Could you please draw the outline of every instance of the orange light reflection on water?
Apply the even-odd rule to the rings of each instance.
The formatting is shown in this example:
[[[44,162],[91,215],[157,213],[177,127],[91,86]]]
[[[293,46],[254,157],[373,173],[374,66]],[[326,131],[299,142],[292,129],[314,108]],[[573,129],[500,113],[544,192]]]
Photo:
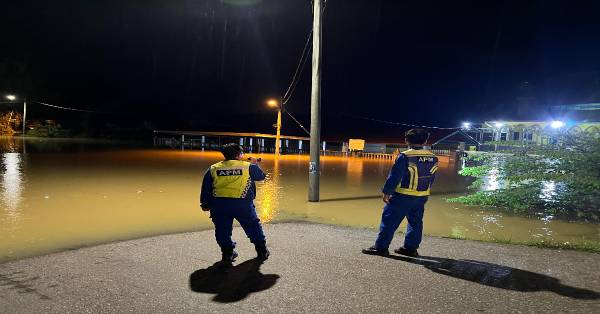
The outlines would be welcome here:
[[[267,172],[267,176],[263,183],[259,185],[256,202],[258,206],[258,213],[259,219],[263,222],[271,222],[279,211],[279,201],[281,196],[280,192],[279,181],[280,174],[279,169],[279,159],[275,158],[273,161],[273,166],[272,170]]]
[[[355,182],[361,182],[363,175],[363,167],[364,159],[362,158],[351,157],[347,159],[347,180]]]

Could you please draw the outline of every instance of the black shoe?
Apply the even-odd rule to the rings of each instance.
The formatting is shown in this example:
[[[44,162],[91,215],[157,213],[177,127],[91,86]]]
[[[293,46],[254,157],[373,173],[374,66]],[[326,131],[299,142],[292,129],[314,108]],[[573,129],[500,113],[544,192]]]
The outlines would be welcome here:
[[[381,250],[378,249],[373,246],[370,247],[366,249],[362,249],[362,253],[365,254],[372,255],[387,256],[389,255],[389,251],[387,249]]]
[[[270,255],[270,253],[266,246],[266,242],[262,242],[258,244],[255,244],[255,249],[257,253],[257,258],[264,260],[267,260]]]
[[[257,258],[264,260],[267,260],[270,255],[270,254],[269,250],[265,248],[266,249],[261,250],[257,250]]]
[[[409,250],[403,247],[397,248],[399,249],[394,250],[394,252],[399,254],[411,257],[418,257],[419,255],[417,250]]]
[[[235,250],[231,249],[230,250],[224,249],[226,250],[222,250],[222,262],[224,262],[233,263],[238,256],[238,254]]]

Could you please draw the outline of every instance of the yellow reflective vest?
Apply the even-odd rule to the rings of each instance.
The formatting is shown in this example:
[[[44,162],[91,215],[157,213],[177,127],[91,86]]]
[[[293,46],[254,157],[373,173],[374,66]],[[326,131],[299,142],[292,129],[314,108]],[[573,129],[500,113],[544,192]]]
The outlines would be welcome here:
[[[251,185],[250,171],[249,173],[250,164],[249,162],[236,160],[227,160],[214,164],[210,167],[210,171],[213,182],[213,197],[232,198],[245,198],[247,193]]]
[[[401,153],[406,156],[408,167],[407,171],[402,178],[396,189],[397,193],[414,196],[426,196],[430,195],[430,187],[434,180],[436,172],[438,168],[438,159],[430,150],[416,150],[411,149]]]

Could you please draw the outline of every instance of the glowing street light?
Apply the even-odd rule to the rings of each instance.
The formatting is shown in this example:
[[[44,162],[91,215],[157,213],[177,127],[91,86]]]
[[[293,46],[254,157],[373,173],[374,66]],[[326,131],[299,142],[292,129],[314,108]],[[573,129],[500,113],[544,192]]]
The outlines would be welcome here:
[[[274,99],[270,99],[267,101],[267,105],[272,108],[277,108],[278,115],[277,116],[276,133],[275,154],[276,158],[280,153],[280,143],[281,121],[281,117],[282,107],[283,103],[278,101]]]
[[[279,102],[277,100],[273,99],[269,99],[267,102],[267,105],[272,108],[278,108],[279,106]]]
[[[500,122],[495,122],[494,126],[497,128],[500,128],[504,126],[504,123]]]
[[[462,124],[462,128],[466,129],[470,129],[471,125],[471,123],[469,122],[463,122]]]
[[[552,121],[551,123],[551,127],[555,129],[561,128],[565,126],[565,123],[562,121]]]
[[[12,101],[16,100],[16,96],[14,95],[6,95],[6,98],[11,101]]]

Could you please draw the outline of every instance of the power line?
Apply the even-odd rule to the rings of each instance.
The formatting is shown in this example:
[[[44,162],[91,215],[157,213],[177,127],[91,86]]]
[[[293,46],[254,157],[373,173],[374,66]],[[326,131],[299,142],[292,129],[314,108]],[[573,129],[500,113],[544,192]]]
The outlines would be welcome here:
[[[307,39],[302,52],[300,60],[297,66],[291,82],[283,97],[283,104],[287,103],[291,97],[299,81],[298,77],[303,70],[306,63],[307,57],[306,59],[307,54],[306,54],[310,41],[312,37],[312,28],[307,37]]]
[[[308,34],[307,39],[303,48],[301,56],[293,76],[291,81],[282,99],[282,104],[286,104],[291,98],[295,89],[299,82],[299,78],[305,66],[308,54],[307,55],[309,45],[311,41],[313,30],[311,29]],[[325,1],[322,11],[323,11],[323,17],[325,16],[327,5],[327,1]]]
[[[284,112],[288,114],[299,126],[303,131],[309,135],[310,135],[310,132],[295,118],[288,110],[284,110]]]
[[[455,129],[459,129],[459,127],[449,128],[451,127],[443,127],[433,126],[419,125],[409,124],[405,123],[395,122],[383,120],[367,117],[362,116],[358,116],[345,113],[340,113],[341,115],[345,115],[353,118],[360,119],[382,123],[394,125],[404,126],[411,127],[423,128],[442,129],[448,130]]]
[[[106,112],[91,110],[79,109],[66,107],[54,105],[49,104],[37,101],[33,101],[31,102],[36,103],[45,106],[59,109],[72,111],[83,112],[93,113],[108,114],[114,114],[110,112]]]
[[[304,69],[308,55],[308,48],[312,39],[313,31],[312,27],[309,32],[304,46],[302,51],[301,56],[291,81],[287,89],[282,98],[281,106],[287,104],[291,98],[300,80],[300,77]],[[306,133],[310,136],[310,132],[292,115],[289,111],[284,109],[283,111],[287,113],[292,120]],[[327,0],[325,0],[324,5],[322,11],[324,17],[326,10],[327,4]],[[311,0],[311,7],[314,5]]]

